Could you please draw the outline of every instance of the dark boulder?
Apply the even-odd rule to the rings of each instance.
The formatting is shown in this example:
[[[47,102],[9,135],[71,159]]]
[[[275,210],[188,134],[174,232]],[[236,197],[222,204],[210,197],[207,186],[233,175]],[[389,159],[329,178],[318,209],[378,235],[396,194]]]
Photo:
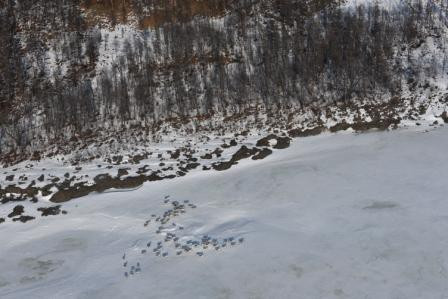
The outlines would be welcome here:
[[[21,216],[19,217],[11,219],[15,222],[19,221],[23,223],[26,223],[27,222],[35,219],[35,217],[31,216]]]
[[[11,218],[22,215],[24,212],[24,207],[21,205],[16,205],[18,206],[14,207],[13,212],[12,212],[7,216],[10,218]]]
[[[272,154],[272,150],[271,150],[267,148],[264,148],[261,150],[251,158],[254,160],[261,160]]]

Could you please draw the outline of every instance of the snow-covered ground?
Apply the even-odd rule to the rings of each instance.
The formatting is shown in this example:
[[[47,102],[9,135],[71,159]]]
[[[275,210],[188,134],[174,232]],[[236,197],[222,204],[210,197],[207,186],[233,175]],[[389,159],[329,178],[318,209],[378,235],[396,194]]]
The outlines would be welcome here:
[[[39,218],[26,224],[7,222],[0,225],[0,298],[448,298],[448,194],[447,171],[448,127],[429,130],[414,128],[387,132],[325,134],[314,137],[295,139],[289,148],[256,162],[247,160],[225,172],[196,172],[184,177],[166,181],[148,183],[135,191],[95,194],[63,204],[69,214],[51,218]],[[185,205],[185,210],[160,228],[154,219],[173,207],[173,200]],[[192,250],[178,255],[174,244],[200,240],[206,235],[215,240],[215,246],[191,246]],[[177,241],[163,239],[168,233],[176,235]],[[162,242],[159,257],[152,249]]]

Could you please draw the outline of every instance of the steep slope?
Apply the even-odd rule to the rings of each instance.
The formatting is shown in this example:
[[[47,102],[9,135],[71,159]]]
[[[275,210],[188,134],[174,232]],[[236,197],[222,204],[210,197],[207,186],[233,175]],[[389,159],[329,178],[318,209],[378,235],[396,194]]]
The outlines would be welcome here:
[[[447,35],[446,3],[438,1],[395,1],[396,5],[383,5],[389,1],[323,1],[237,0],[191,1],[131,0],[127,1],[73,0],[44,1],[11,0],[2,2],[1,62],[0,95],[0,155],[14,159],[28,157],[35,152],[47,150],[48,145],[64,145],[74,138],[85,140],[87,136],[125,131],[156,132],[170,120],[180,126],[195,120],[189,131],[210,125],[211,117],[215,120],[244,115],[263,109],[269,118],[270,110],[284,110],[284,116],[311,103],[319,110],[325,104],[337,102],[354,103],[361,101],[378,102],[411,97],[417,100],[434,97],[442,100],[446,89]]]

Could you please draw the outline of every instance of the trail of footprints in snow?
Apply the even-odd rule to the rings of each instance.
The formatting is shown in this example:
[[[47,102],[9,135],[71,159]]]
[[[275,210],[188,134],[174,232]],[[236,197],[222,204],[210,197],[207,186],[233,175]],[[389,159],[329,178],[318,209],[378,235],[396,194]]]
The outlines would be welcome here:
[[[201,257],[208,251],[219,251],[239,245],[244,242],[244,238],[229,237],[221,239],[212,237],[208,235],[203,235],[199,238],[187,238],[188,234],[188,228],[171,221],[174,218],[178,217],[187,212],[187,208],[196,210],[197,206],[189,202],[189,200],[185,200],[181,203],[177,201],[171,201],[167,195],[162,203],[173,206],[161,215],[152,214],[150,219],[144,223],[144,227],[151,227],[150,223],[159,224],[155,231],[158,238],[152,240],[148,240],[137,252],[139,256],[144,256],[161,258],[165,258],[169,256],[192,256]],[[129,254],[124,253],[122,257],[123,267],[125,269],[124,276],[127,278],[142,272],[142,267],[139,261],[132,265],[129,260]]]

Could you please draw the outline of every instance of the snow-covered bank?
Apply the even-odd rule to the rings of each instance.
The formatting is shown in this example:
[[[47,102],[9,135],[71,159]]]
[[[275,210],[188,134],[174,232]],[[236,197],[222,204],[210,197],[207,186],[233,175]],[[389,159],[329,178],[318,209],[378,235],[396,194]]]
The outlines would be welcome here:
[[[31,223],[16,225],[11,222],[0,224],[0,236],[3,242],[0,246],[0,298],[318,298],[441,298],[448,296],[447,277],[448,240],[446,236],[448,225],[448,187],[446,183],[448,128],[439,128],[430,132],[414,129],[379,133],[322,135],[314,137],[296,139],[291,146],[261,161],[242,161],[239,166],[224,172],[197,172],[183,178],[147,184],[135,191],[91,195],[64,204],[69,213],[63,217],[37,219]],[[198,207],[178,216],[174,221],[185,228],[177,234],[184,239],[197,239],[206,234],[221,240],[228,237],[245,238],[242,244],[218,250],[207,250],[202,257],[192,253],[163,257],[140,253],[149,241],[159,240],[155,224],[143,225],[154,214],[161,215],[166,209],[165,198],[182,202],[187,199]],[[130,269],[123,267],[123,253],[130,265],[141,264],[141,271],[126,278],[123,274]]]

